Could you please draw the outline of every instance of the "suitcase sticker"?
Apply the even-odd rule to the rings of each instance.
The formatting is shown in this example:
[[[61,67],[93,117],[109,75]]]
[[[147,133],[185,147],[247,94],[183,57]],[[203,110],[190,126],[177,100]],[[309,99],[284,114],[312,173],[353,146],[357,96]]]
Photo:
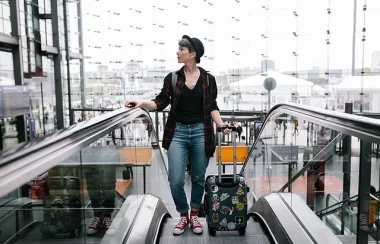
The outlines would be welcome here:
[[[229,194],[227,193],[222,193],[220,199],[221,202],[225,201],[228,197],[229,199]]]
[[[239,203],[239,196],[232,196],[232,200],[231,198],[232,202],[233,206],[234,205],[238,203]]]
[[[212,211],[216,211],[219,210],[220,206],[220,203],[218,202],[214,203],[213,202]]]
[[[219,215],[215,213],[214,212],[212,218],[214,223],[217,223],[219,220]]]

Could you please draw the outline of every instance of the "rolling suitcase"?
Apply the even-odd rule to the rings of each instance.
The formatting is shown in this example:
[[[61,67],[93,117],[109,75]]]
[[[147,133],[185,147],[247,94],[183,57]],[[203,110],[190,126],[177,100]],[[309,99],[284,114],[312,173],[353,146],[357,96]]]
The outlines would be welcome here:
[[[236,127],[228,127],[224,126],[217,129],[218,135],[218,175],[210,175],[206,177],[205,192],[205,206],[206,216],[209,234],[213,236],[216,234],[216,231],[239,231],[239,235],[244,235],[246,229],[248,217],[247,212],[247,192],[249,192],[249,188],[247,187],[246,180],[242,175],[237,174],[236,157]],[[233,133],[232,137],[233,145],[233,174],[221,174],[221,147],[220,132],[227,128],[231,128]]]

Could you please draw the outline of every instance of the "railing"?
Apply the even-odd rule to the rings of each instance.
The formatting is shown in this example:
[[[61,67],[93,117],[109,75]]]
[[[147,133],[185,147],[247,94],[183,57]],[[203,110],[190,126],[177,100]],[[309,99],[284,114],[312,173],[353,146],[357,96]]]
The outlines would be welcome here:
[[[0,197],[2,204],[0,208],[0,243],[40,240],[55,240],[86,243],[88,242],[121,243],[133,224],[133,219],[137,212],[144,193],[153,193],[169,204],[173,201],[166,197],[169,190],[167,181],[162,181],[161,178],[167,178],[167,169],[155,133],[148,133],[147,124],[153,128],[151,117],[146,110],[122,108],[80,123],[36,141],[21,144],[14,148],[2,152],[0,162]],[[105,225],[112,222],[109,231],[102,231],[94,236],[86,236],[91,233],[89,227],[94,218],[101,215]]]
[[[376,188],[380,188],[377,184],[378,179],[371,179],[371,165],[367,161],[376,160],[376,156],[373,152],[372,145],[380,143],[380,121],[360,116],[293,104],[280,104],[273,107],[266,118],[258,137],[251,149],[249,155],[241,171],[246,176],[252,190],[260,197],[271,192],[291,192],[302,196],[309,207],[316,212],[326,208],[326,199],[327,195],[339,196],[343,188],[343,199],[349,199],[353,195],[359,194],[358,208],[359,216],[363,216],[362,221],[358,220],[352,227],[355,231],[358,243],[367,243],[370,237],[363,227],[367,223],[369,212],[366,203],[370,197],[368,190],[371,184],[376,184]],[[277,118],[284,113],[288,119],[278,122]],[[341,143],[341,152],[337,153],[338,148]]]

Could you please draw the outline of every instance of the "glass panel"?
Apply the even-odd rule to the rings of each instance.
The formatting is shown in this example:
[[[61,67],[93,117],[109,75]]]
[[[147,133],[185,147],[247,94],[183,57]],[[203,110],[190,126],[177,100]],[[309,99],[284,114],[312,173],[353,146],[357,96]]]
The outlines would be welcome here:
[[[264,126],[261,122],[257,122],[253,125],[256,144],[254,149],[247,162],[245,172],[249,187],[258,198],[272,192],[283,192],[293,193],[284,198],[293,209],[293,200],[296,195],[301,197],[310,209],[315,212],[336,235],[358,235],[358,202],[359,184],[366,177],[361,176],[359,168],[361,157],[363,156],[360,139],[342,133],[298,117],[278,113],[271,116]],[[378,156],[377,145],[370,142],[364,145],[371,145],[368,158],[372,161],[369,173],[373,177],[363,189],[370,189],[371,194],[376,198],[369,200],[368,223],[364,228],[360,226],[364,231],[369,231],[370,240],[377,240],[378,210],[376,196],[379,188],[378,165]],[[257,134],[262,126],[261,134]]]
[[[27,181],[19,188],[10,190],[6,195],[0,196],[0,242],[20,243],[25,241],[32,242],[47,242],[59,239],[62,242],[99,243],[109,243],[114,237],[117,230],[126,231],[131,225],[144,193],[152,193],[161,198],[170,206],[174,206],[168,186],[168,182],[161,180],[167,177],[166,167],[160,149],[152,146],[158,143],[149,129],[153,127],[149,118],[145,116],[140,116],[129,121],[114,130],[104,132],[79,151],[74,152],[61,158],[54,158],[54,166],[48,170]]]

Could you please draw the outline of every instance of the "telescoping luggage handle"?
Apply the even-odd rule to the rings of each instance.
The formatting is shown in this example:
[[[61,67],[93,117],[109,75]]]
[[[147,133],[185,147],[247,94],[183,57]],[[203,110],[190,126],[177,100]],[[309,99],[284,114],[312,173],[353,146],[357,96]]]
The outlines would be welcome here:
[[[225,130],[226,129],[231,129],[232,131],[233,152],[233,180],[234,184],[236,182],[237,174],[236,155],[236,133],[237,129],[236,127],[232,125],[233,126],[220,126],[217,128],[218,136],[218,178],[220,183],[222,182],[221,163],[222,162],[221,157],[221,132]]]

